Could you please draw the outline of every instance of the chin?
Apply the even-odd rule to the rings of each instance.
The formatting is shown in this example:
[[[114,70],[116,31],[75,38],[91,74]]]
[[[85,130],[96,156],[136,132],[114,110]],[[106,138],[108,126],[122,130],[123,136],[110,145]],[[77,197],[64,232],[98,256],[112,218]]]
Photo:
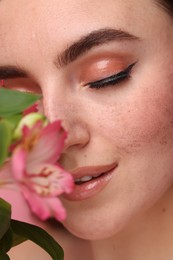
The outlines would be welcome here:
[[[106,214],[106,209],[105,212],[99,215],[95,215],[88,212],[87,214],[83,215],[82,214],[71,217],[68,216],[64,223],[63,224],[66,229],[71,233],[76,236],[83,239],[90,240],[99,240],[108,238],[113,236],[117,234],[125,227],[126,227],[129,221],[132,217],[130,214],[121,214],[120,210],[118,214],[111,214],[113,213]]]
[[[113,236],[117,234],[122,230],[125,225],[125,223],[117,224],[117,226],[114,222],[114,225],[110,225],[110,223],[98,227],[93,224],[89,227],[87,226],[83,226],[83,224],[82,224],[79,226],[73,225],[75,226],[69,225],[64,225],[67,230],[73,235],[82,239],[91,240],[99,240],[108,238]]]
[[[71,233],[76,236],[83,239],[90,240],[99,240],[109,238],[114,236],[118,234],[126,229],[139,218],[143,216],[143,214],[151,208],[156,200],[151,201],[148,197],[148,200],[141,201],[141,199],[135,201],[135,203],[129,203],[129,200],[116,202],[106,202],[102,200],[102,204],[99,204],[98,200],[93,204],[85,204],[85,206],[81,203],[80,205],[73,204],[67,211],[67,218],[63,224],[66,229]]]

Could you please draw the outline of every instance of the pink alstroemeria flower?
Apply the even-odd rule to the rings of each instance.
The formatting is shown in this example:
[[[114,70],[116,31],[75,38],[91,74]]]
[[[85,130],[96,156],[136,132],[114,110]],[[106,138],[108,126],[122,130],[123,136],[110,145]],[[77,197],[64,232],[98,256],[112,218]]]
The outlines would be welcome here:
[[[56,121],[45,126],[44,125],[43,121],[37,121],[30,129],[26,126],[23,127],[21,140],[14,149],[11,159],[3,168],[0,172],[0,184],[4,186],[5,184],[10,188],[13,186],[21,191],[32,212],[42,220],[46,220],[51,217],[63,222],[66,216],[66,212],[58,196],[64,193],[70,193],[73,189],[73,177],[59,166],[57,162],[62,151],[66,134],[61,126],[60,121]]]

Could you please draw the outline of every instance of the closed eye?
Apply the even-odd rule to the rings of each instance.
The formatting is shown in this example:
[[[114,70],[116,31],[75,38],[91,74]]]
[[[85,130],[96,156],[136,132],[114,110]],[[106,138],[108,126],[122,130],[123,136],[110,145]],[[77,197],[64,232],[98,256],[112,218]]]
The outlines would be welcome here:
[[[118,73],[105,78],[97,81],[91,82],[86,83],[84,86],[87,86],[92,89],[94,88],[97,89],[103,88],[109,86],[116,85],[121,82],[129,78],[130,76],[131,71],[134,66],[137,62],[134,63],[128,66],[125,70],[121,71]]]

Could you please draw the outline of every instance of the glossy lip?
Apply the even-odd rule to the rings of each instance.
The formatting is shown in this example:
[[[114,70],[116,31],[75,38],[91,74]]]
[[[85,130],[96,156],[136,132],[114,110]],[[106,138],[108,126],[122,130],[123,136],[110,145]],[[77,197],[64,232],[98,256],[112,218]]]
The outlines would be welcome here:
[[[77,201],[84,200],[90,198],[94,196],[103,189],[108,184],[111,179],[113,175],[114,170],[116,169],[118,165],[117,163],[112,163],[114,164],[99,166],[81,167],[73,170],[71,172],[74,178],[74,181],[85,176],[94,176],[101,175],[96,178],[84,183],[79,185],[75,184],[74,189],[72,193],[63,195],[64,198],[70,201]]]

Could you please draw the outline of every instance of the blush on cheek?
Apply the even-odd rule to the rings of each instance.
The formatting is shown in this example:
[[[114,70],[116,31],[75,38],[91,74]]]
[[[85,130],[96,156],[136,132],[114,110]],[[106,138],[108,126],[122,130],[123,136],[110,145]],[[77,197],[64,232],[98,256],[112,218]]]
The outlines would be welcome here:
[[[112,141],[118,148],[122,149],[127,152],[131,152],[133,150],[137,151],[145,145],[157,145],[159,150],[159,146],[163,148],[167,144],[173,145],[173,98],[169,98],[172,100],[168,100],[168,96],[162,93],[164,95],[156,95],[153,93],[152,97],[148,98],[149,93],[145,93],[140,97],[132,104],[128,104],[124,109],[122,105],[121,112],[119,109],[119,113],[115,112],[109,113],[111,114],[110,118],[105,121],[109,122],[109,130],[105,123],[102,129],[104,135]]]

